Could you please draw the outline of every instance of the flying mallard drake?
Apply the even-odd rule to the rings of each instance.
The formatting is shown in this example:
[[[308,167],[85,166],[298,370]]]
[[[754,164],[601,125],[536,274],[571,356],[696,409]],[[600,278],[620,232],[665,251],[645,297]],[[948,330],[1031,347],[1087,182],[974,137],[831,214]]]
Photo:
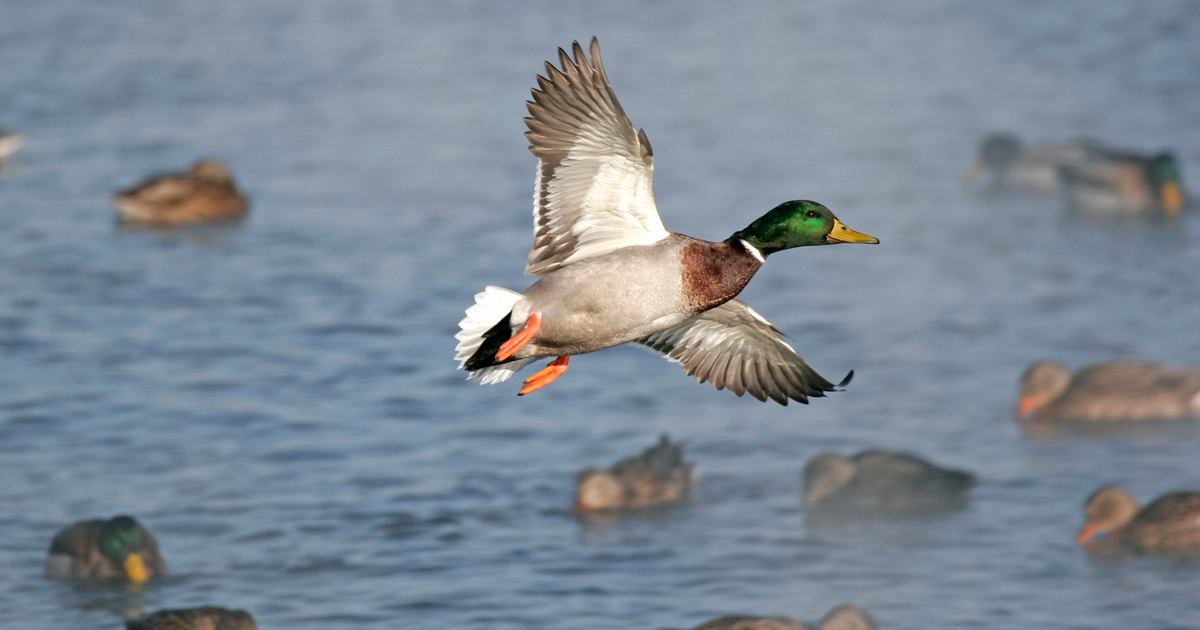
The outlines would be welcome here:
[[[567,370],[569,357],[631,342],[659,351],[701,382],[785,404],[791,399],[803,403],[836,388],[779,338],[780,330],[735,298],[771,253],[795,247],[841,243],[879,243],[875,238],[848,229],[825,207],[813,201],[791,201],[781,204],[722,242],[709,242],[674,233],[664,227],[656,209],[652,188],[652,152],[646,133],[633,129],[606,77],[596,39],[591,40],[591,63],[578,43],[573,45],[574,59],[559,48],[560,70],[547,61],[547,78],[539,77],[526,121],[531,152],[539,158],[534,205],[535,239],[524,273],[543,277],[522,293],[489,285],[460,322],[456,360],[482,383],[501,382],[538,357],[558,357],[525,382],[521,395],[543,388]]]
[[[45,566],[47,576],[59,578],[108,579],[128,580],[134,587],[165,573],[165,564],[161,558],[155,538],[130,516],[122,515],[107,520],[99,519],[78,522],[59,531],[53,538]]]
[[[119,220],[124,223],[163,226],[238,219],[244,216],[248,209],[248,202],[238,191],[228,170],[220,163],[210,160],[200,160],[188,172],[154,177],[139,185],[114,195],[114,203],[118,210]]]

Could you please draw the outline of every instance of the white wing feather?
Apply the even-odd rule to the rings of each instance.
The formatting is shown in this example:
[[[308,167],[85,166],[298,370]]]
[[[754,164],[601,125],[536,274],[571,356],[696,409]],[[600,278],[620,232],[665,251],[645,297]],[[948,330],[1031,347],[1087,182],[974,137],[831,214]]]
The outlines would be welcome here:
[[[535,180],[534,205],[535,240],[525,272],[530,275],[544,275],[564,265],[629,246],[653,244],[671,234],[663,225],[654,204],[652,151],[644,132],[636,132],[620,105],[604,73],[597,40],[592,40],[590,65],[579,43],[573,45],[574,61],[560,48],[560,70],[547,62],[547,78],[538,77],[539,89],[533,90],[533,101],[526,104],[531,115],[526,120],[531,152],[540,159]]]

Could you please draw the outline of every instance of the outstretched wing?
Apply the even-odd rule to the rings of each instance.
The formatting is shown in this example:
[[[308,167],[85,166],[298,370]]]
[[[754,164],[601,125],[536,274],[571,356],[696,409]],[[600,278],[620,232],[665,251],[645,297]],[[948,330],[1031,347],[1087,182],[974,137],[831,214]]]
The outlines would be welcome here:
[[[653,243],[671,234],[663,225],[654,204],[652,185],[652,151],[645,133],[635,130],[622,109],[603,71],[597,39],[591,41],[591,65],[577,41],[573,46],[574,60],[559,48],[561,71],[548,61],[546,67],[548,78],[538,77],[539,88],[532,91],[533,101],[526,104],[531,116],[525,119],[531,152],[539,158],[534,191],[535,238],[525,272],[529,275],[544,275],[564,265],[625,247]]]
[[[820,397],[848,383],[853,371],[837,387],[820,375],[797,354],[792,347],[780,339],[781,331],[745,304],[737,300],[730,300],[722,305],[695,316],[673,327],[634,341],[665,355],[668,359],[682,364],[686,374],[694,376],[699,382],[711,382],[716,389],[727,388],[738,396],[747,392],[760,401],[770,398],[784,405],[791,399],[807,404],[807,397]]]

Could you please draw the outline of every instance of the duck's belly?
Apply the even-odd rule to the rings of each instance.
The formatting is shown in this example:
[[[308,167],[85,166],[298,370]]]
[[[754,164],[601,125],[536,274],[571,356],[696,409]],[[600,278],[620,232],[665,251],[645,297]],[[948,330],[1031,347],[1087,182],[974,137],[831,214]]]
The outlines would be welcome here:
[[[680,254],[678,249],[647,246],[623,249],[618,253],[578,262],[547,275],[524,292],[525,299],[514,307],[512,323],[518,330],[531,313],[536,312],[542,316],[541,329],[531,342],[514,356],[521,358],[535,356],[576,355],[619,345],[678,324],[693,315],[683,299]]]

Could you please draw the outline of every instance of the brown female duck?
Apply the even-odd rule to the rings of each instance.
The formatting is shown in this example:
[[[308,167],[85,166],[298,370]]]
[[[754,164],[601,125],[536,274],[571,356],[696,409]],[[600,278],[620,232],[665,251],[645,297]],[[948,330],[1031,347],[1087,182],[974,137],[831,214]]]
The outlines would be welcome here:
[[[1161,496],[1143,508],[1124,490],[1115,486],[1105,486],[1091,495],[1085,504],[1085,521],[1076,541],[1098,551],[1125,551],[1142,554],[1190,554],[1200,552],[1200,492],[1173,492]],[[1100,533],[1107,533],[1107,538],[1102,544],[1092,543],[1093,538]]]
[[[586,469],[578,475],[576,509],[580,511],[642,508],[684,500],[690,495],[694,463],[683,462],[682,445],[670,443],[668,437],[663,434],[658,445],[645,450],[642,454],[623,459],[608,470]]]
[[[158,177],[115,195],[114,200],[121,221],[126,223],[164,226],[241,218],[247,211],[248,203],[236,188],[231,176],[224,166],[212,160],[201,160],[189,172]]]
[[[1072,375],[1063,365],[1052,362],[1039,362],[1028,368],[1022,379],[1018,415],[1026,421],[1063,421],[1067,420],[1098,421],[1175,419],[1200,415],[1200,372],[1146,363],[1113,362],[1089,366]]]

